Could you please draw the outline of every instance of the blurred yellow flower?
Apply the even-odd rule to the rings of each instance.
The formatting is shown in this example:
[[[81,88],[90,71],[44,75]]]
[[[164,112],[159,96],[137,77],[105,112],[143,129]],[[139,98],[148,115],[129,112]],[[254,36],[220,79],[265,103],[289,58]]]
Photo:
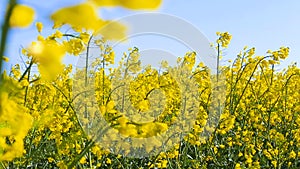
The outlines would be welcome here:
[[[23,140],[27,134],[32,125],[32,117],[28,114],[26,112],[25,108],[21,105],[16,102],[10,97],[8,92],[2,91],[0,95],[0,161],[10,161],[17,157],[21,157],[24,152],[24,144]]]
[[[147,9],[157,9],[161,4],[162,0],[91,0],[94,2],[99,6],[121,6],[125,8],[136,10]]]
[[[37,22],[36,25],[36,27],[39,33],[41,33],[41,32],[43,28],[43,24],[41,22]]]
[[[15,6],[12,12],[12,14],[10,18],[10,22],[9,22],[11,27],[15,27],[24,28],[30,26],[34,19],[35,12],[34,9],[28,6],[19,4]]]
[[[106,21],[104,25],[100,28],[99,29],[95,34],[100,34],[107,40],[117,40],[122,39],[126,37],[126,33],[127,29],[125,25],[122,25],[122,24],[115,21]]]
[[[9,58],[5,56],[2,57],[2,58],[5,62],[9,62]]]
[[[54,22],[54,28],[56,28],[60,27],[65,24],[67,24],[71,26],[74,30],[81,32],[84,30],[89,30],[94,31],[95,34],[100,34],[104,36],[104,38],[111,40],[114,39],[121,39],[125,37],[125,35],[126,27],[123,25],[117,22],[113,21],[108,21],[102,20],[99,16],[98,18],[96,7],[89,3],[83,3],[81,4],[69,7],[63,8],[59,10],[52,14],[51,18]]]
[[[89,30],[96,30],[105,23],[104,21],[97,16],[97,12],[94,6],[89,3],[83,3],[81,4],[64,8],[60,9],[52,14],[51,18],[54,22],[54,28],[56,28],[60,27],[65,24],[69,25],[76,30],[80,30],[84,29]]]
[[[63,46],[64,45],[61,45],[57,42],[53,40],[45,40],[47,41],[37,42],[33,42],[31,46],[29,47],[28,52],[28,56],[32,56],[34,60],[34,61],[38,63],[38,67],[42,77],[43,78],[47,80],[53,80],[63,69],[63,65],[62,67],[61,61],[66,52]]]

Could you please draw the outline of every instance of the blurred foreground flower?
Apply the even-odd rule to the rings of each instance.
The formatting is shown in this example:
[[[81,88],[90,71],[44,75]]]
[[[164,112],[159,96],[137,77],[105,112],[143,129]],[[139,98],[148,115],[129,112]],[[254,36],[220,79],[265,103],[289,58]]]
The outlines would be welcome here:
[[[98,5],[101,6],[121,6],[126,8],[135,10],[146,9],[157,9],[160,5],[162,1],[163,0],[91,0],[94,2]]]
[[[24,148],[24,144],[23,140],[27,134],[32,125],[32,118],[29,114],[25,113],[25,108],[10,98],[8,93],[2,90],[0,97],[1,98],[0,103],[0,161],[10,161],[17,157],[21,157],[25,151]]]
[[[27,55],[32,57],[33,61],[37,63],[38,65],[39,72],[41,73],[42,78],[46,79],[47,80],[53,80],[56,76],[58,74],[63,71],[63,66],[61,63],[62,58],[63,58],[66,52],[65,48],[60,44],[57,42],[53,40],[43,40],[45,41],[37,42],[33,42],[32,44],[26,52]]]
[[[89,30],[94,32],[92,33],[101,34],[105,38],[110,40],[115,39],[121,39],[125,37],[125,35],[126,27],[123,25],[117,22],[113,21],[106,21],[101,19],[97,14],[97,8],[91,4],[89,3],[84,3],[77,5],[60,9],[52,14],[51,18],[54,22],[54,28],[57,28],[62,26],[62,25],[66,24],[70,25],[73,29],[79,32],[81,32],[84,30]]]
[[[12,14],[9,21],[11,27],[15,27],[24,28],[30,26],[34,19],[35,12],[31,7],[24,5],[19,4],[15,6],[12,12]]]

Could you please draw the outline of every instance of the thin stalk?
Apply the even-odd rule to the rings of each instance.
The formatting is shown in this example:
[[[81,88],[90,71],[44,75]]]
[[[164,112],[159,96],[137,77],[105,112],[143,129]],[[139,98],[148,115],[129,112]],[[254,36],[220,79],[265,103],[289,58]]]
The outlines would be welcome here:
[[[27,87],[26,85],[24,100],[24,106],[26,106],[27,97],[29,88],[29,83]],[[31,71],[32,61],[31,61],[29,66],[27,70],[28,70],[28,74],[27,77],[28,75],[27,80],[28,84],[30,81],[30,75]]]
[[[33,59],[32,59],[29,64],[29,65],[24,72],[18,81],[19,82],[21,82],[23,80],[27,73],[30,74],[27,72],[29,72],[33,64]],[[29,75],[28,74],[28,76],[29,76]],[[28,80],[28,82],[29,82],[29,81]]]
[[[3,162],[0,162],[1,164],[2,169],[3,169],[7,168]]]
[[[89,55],[89,51],[91,40],[93,36],[92,35],[89,39],[88,43],[86,56],[85,71],[85,90],[87,89],[88,81],[88,64],[89,60],[88,59]],[[88,108],[87,109],[87,104],[85,104],[85,116],[88,120],[89,119]],[[90,160],[90,165],[92,165],[91,158],[91,154],[92,153],[88,152],[89,162]],[[87,130],[87,135],[89,135],[89,122],[86,126]],[[85,100],[87,97],[87,92],[86,94],[87,90],[85,93]]]
[[[2,72],[3,59],[2,59],[3,57],[6,45],[7,37],[9,33],[10,29],[9,21],[12,14],[12,12],[14,8],[17,4],[17,0],[10,0],[9,2],[7,11],[5,17],[4,22],[2,26],[1,38],[0,51],[0,72]],[[0,80],[0,85],[2,82],[2,77]]]
[[[218,42],[217,51],[217,84],[219,80],[219,66],[220,52],[220,45]]]
[[[102,86],[103,84],[102,91],[102,105],[106,104],[105,103],[105,94],[104,96],[105,92],[105,88],[104,90],[105,84],[105,60],[103,57],[102,68],[103,66],[103,70],[102,74],[103,72],[102,81]]]

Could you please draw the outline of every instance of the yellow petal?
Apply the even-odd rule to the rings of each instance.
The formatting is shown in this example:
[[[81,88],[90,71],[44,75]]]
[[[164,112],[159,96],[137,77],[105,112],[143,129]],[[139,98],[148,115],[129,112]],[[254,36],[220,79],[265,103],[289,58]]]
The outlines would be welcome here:
[[[121,6],[125,8],[136,10],[147,9],[157,9],[161,4],[162,0],[91,0],[94,2],[99,6]]]
[[[120,5],[120,4],[119,0],[90,0],[93,2],[97,5],[100,6],[116,6]]]
[[[157,9],[160,5],[162,1],[160,0],[119,0],[121,5],[122,6],[126,8],[137,10],[142,9]]]
[[[37,22],[36,25],[36,27],[39,33],[41,33],[41,32],[43,28],[43,24],[41,22]]]
[[[103,26],[98,30],[96,34],[100,34],[107,40],[118,40],[122,39],[126,37],[126,26],[122,24],[115,21],[107,21],[107,24]]]
[[[2,57],[2,58],[5,62],[9,62],[9,58],[5,56]]]
[[[10,18],[10,22],[9,22],[11,27],[15,27],[24,28],[30,26],[34,19],[34,17],[35,11],[30,7],[25,5],[21,5],[19,4],[15,6],[12,12],[12,14]]]
[[[57,28],[65,24],[67,24],[74,28],[74,29],[79,30],[85,29],[88,30],[97,30],[102,24],[103,26],[104,21],[100,19],[97,15],[96,8],[95,10],[94,6],[88,3],[83,3],[78,5],[77,5],[60,9],[52,14],[51,18],[54,22],[54,28]]]
[[[62,67],[61,61],[66,52],[62,45],[61,45],[55,41],[51,40],[47,40],[49,41],[36,42],[32,44],[28,50],[29,56],[32,56],[34,60],[38,63],[38,67],[42,77],[46,80],[53,80],[63,69],[63,65]]]

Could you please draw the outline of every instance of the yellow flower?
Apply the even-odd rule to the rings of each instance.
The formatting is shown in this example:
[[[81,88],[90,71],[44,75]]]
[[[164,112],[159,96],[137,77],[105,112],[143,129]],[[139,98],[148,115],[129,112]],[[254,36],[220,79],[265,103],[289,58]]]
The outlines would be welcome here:
[[[119,117],[117,121],[118,123],[121,127],[126,127],[126,125],[128,121],[129,120],[125,117],[120,117],[120,119]]]
[[[15,27],[24,28],[30,26],[34,19],[34,16],[35,12],[31,7],[24,5],[19,4],[15,6],[12,12],[12,14],[10,18],[10,22],[9,22],[11,27]]]
[[[2,58],[5,62],[9,62],[9,58],[5,56],[2,57]]]
[[[99,30],[94,34],[100,34],[107,40],[115,40],[124,39],[126,36],[126,30],[127,30],[125,26],[120,23],[119,23],[115,21],[107,21],[101,26],[103,27],[99,27]]]
[[[149,110],[150,104],[148,100],[143,100],[139,102],[138,107],[140,110],[140,111],[144,112],[148,110]]]
[[[289,158],[294,159],[296,158],[296,153],[292,150],[289,155]]]
[[[154,9],[158,8],[161,4],[162,0],[91,0],[94,2],[99,6],[121,6],[125,8],[136,10],[145,9]]]
[[[95,8],[91,4],[87,3],[83,3],[81,4],[64,8],[60,9],[52,14],[51,18],[54,22],[54,28],[56,28],[60,27],[65,24],[69,25],[76,30],[80,30],[84,29],[89,30],[97,30],[100,26],[104,24],[104,21],[97,16],[97,12]]]
[[[45,39],[42,35],[38,35],[37,38],[38,41],[44,41]]]
[[[126,27],[123,25],[117,22],[113,21],[105,21],[98,17],[96,9],[92,4],[88,3],[83,3],[81,4],[69,7],[63,8],[59,10],[52,14],[51,18],[54,22],[54,28],[56,28],[60,27],[65,24],[66,24],[70,25],[73,29],[80,32],[84,30],[90,30],[94,31],[94,33],[103,35],[104,37],[105,38],[110,40],[113,39],[121,39],[125,37],[125,35]]]
[[[17,157],[21,157],[24,152],[24,139],[32,125],[32,117],[28,114],[26,112],[25,108],[21,105],[15,102],[13,98],[9,96],[9,93],[2,91],[0,94],[0,161],[10,161]]]
[[[167,168],[168,162],[167,160],[160,160],[160,162],[158,164],[158,168]]]
[[[85,157],[82,157],[79,162],[81,163],[79,164],[85,164],[87,162]]]
[[[48,41],[37,42],[33,42],[31,46],[29,47],[28,52],[28,56],[32,56],[34,60],[38,63],[38,67],[42,77],[43,78],[47,80],[53,80],[63,69],[61,62],[62,59],[65,54],[65,50],[62,45],[53,40],[46,40]]]
[[[86,44],[87,44],[90,38],[90,36],[87,32],[84,32],[80,33],[80,39]]]
[[[226,148],[225,147],[225,145],[221,144],[219,147],[222,149]]]
[[[41,32],[43,28],[43,24],[41,22],[37,22],[36,25],[36,27],[39,33],[41,33]]]
[[[277,166],[277,161],[271,161],[271,162],[273,165],[275,169]]]
[[[63,33],[58,30],[56,30],[56,31],[52,36],[55,38],[62,38],[63,37]]]
[[[49,163],[51,163],[55,160],[51,157],[49,157],[48,160]]]
[[[68,41],[63,41],[63,44],[67,52],[75,56],[78,56],[85,48],[84,44],[81,42],[83,41],[77,38],[73,38]]]
[[[107,109],[107,113],[108,112],[114,111],[115,104],[114,101],[109,101],[107,104],[106,111]]]
[[[107,164],[111,164],[112,162],[110,158],[107,158],[106,161]]]
[[[220,33],[216,35],[220,36],[218,40],[217,41],[218,44],[221,44],[222,47],[227,48],[232,38],[232,34],[231,36],[228,32],[223,32],[225,33]]]
[[[241,169],[241,166],[238,162],[235,166],[235,169]]]
[[[272,156],[269,152],[269,151],[265,149],[264,151],[263,149],[263,154],[270,160],[272,160]]]

